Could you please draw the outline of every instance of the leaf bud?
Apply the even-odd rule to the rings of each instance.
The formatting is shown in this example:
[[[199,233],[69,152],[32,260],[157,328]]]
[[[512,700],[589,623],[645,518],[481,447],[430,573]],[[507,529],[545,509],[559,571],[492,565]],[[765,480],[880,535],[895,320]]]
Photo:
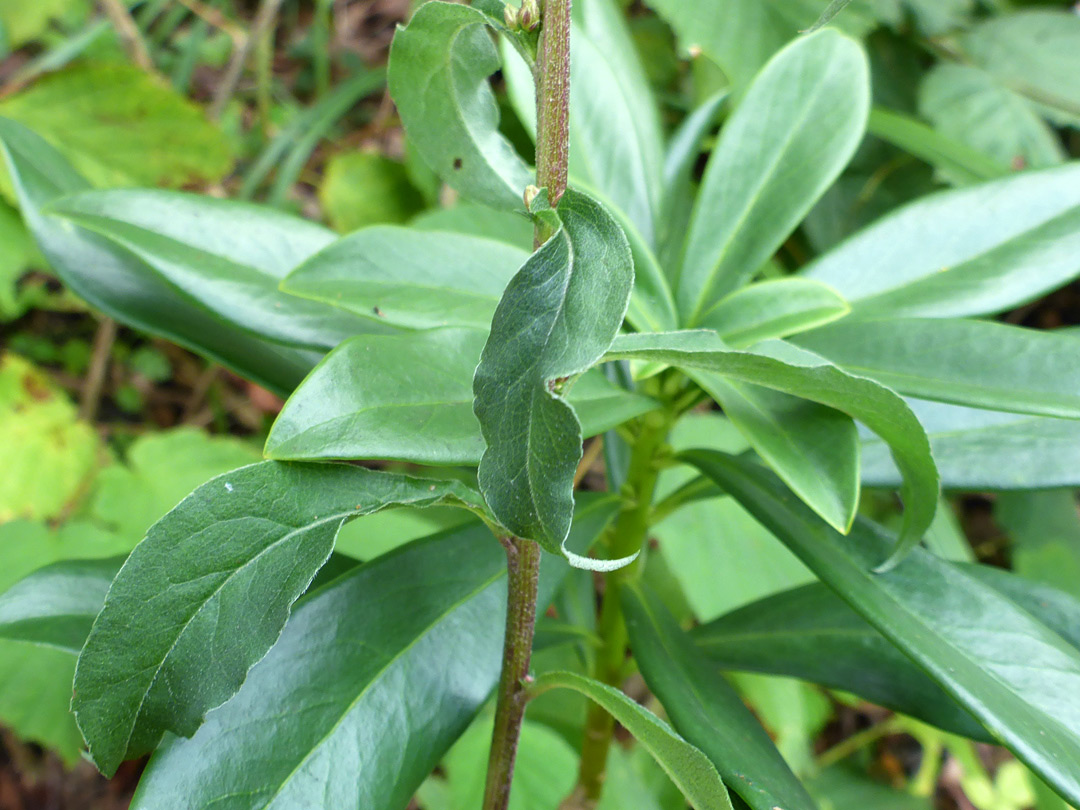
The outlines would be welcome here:
[[[540,188],[534,185],[528,185],[524,191],[524,197],[523,197],[526,210],[531,212],[533,203],[541,192]]]
[[[537,0],[523,0],[520,12],[520,21],[521,27],[527,31],[532,31],[539,25],[540,19],[540,12]]]
[[[512,5],[508,3],[504,6],[504,22],[508,29],[515,30],[520,26],[520,20],[518,10]]]

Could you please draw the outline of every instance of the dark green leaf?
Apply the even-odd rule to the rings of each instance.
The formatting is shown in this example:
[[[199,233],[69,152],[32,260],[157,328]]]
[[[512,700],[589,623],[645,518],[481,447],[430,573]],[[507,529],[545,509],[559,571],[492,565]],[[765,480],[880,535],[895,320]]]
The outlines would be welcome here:
[[[870,377],[906,395],[973,407],[1080,420],[1080,342],[1073,337],[985,321],[953,319],[898,319],[893,320],[845,321],[795,336],[794,341],[854,373]]]
[[[488,335],[481,331],[462,329],[439,329],[394,336],[358,336],[327,355],[287,402],[272,429],[265,448],[267,457],[294,460],[383,458],[442,465],[479,463],[485,447],[473,406],[472,378]],[[598,370],[586,374],[573,386],[569,401],[582,419],[584,435],[596,435],[657,406],[654,400],[629,392],[608,381]]]
[[[93,760],[109,776],[123,759],[152,751],[166,730],[190,737],[198,728],[206,712],[230,698],[242,684],[251,666],[273,645],[285,623],[292,605],[330,555],[338,530],[344,521],[390,506],[457,503],[479,510],[479,497],[459,482],[418,479],[343,465],[295,465],[267,461],[219,476],[198,489],[152,528],[116,578],[79,659],[73,708]]]
[[[848,162],[862,138],[869,109],[869,77],[866,57],[858,45],[835,31],[823,30],[794,42],[774,58],[759,75],[724,128],[707,167],[691,224],[677,286],[677,298],[684,325],[698,325],[706,321],[713,306],[758,270],[794,230]]]
[[[828,585],[979,720],[993,736],[1076,805],[1080,797],[1080,663],[1080,652],[1026,611],[968,573],[920,549],[914,549],[893,571],[877,575],[870,570],[882,553],[896,541],[869,522],[857,522],[850,536],[839,535],[789,496],[779,480],[755,464],[718,453],[705,451],[684,456],[717,482],[781,539]]]
[[[571,524],[573,476],[581,456],[581,428],[577,415],[558,390],[560,385],[587,370],[603,356],[622,324],[633,283],[633,265],[628,244],[619,227],[603,207],[580,192],[567,191],[557,211],[562,227],[531,257],[509,285],[498,308],[474,379],[475,411],[487,446],[479,467],[479,483],[484,497],[496,518],[514,534],[539,541],[547,550],[558,553]]]
[[[260,810],[290,806],[319,810],[364,810],[402,808],[484,703],[499,679],[506,597],[505,555],[486,529],[476,524],[404,546],[301,600],[275,646],[253,669],[237,696],[210,715],[192,739],[171,738],[150,762],[133,803],[133,810],[168,807],[178,810]],[[587,501],[579,511],[570,543],[581,554],[609,522],[617,502],[609,497]],[[545,607],[568,568],[565,562],[546,554],[542,564],[539,604]]]
[[[488,29],[489,18],[473,8],[444,2],[430,2],[420,6],[407,27],[397,30],[390,53],[389,88],[411,141],[428,165],[446,182],[470,199],[499,209],[524,210],[523,191],[534,180],[530,169],[498,130],[498,108],[487,80],[500,66],[498,54]]]
[[[763,728],[733,689],[685,636],[675,620],[654,596],[636,588],[623,589],[623,603],[630,640],[636,660],[649,687],[662,702],[676,729],[691,743],[699,747],[710,759],[731,789],[738,793],[754,810],[815,810],[812,800],[791,771]]]
[[[567,672],[551,672],[541,676],[529,687],[533,696],[557,688],[571,689],[584,695],[607,711],[648,750],[696,810],[731,810],[731,803],[721,778],[712,764],[704,754],[673,731],[668,725],[617,689],[575,673]]]

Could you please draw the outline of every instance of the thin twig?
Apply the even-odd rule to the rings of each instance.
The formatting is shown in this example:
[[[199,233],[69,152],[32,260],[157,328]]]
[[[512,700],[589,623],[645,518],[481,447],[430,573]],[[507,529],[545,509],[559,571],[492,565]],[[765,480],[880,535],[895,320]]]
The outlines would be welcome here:
[[[103,388],[110,353],[117,334],[117,323],[106,315],[100,322],[93,341],[92,353],[80,404],[80,417],[91,422],[96,416]]]
[[[218,87],[208,111],[209,116],[214,120],[219,119],[235,92],[244,69],[255,43],[259,40],[263,33],[271,29],[284,0],[262,0],[254,21],[243,43],[235,48],[224,77]]]
[[[138,27],[127,8],[121,0],[99,0],[101,7],[114,26],[131,58],[142,69],[153,72],[155,69],[150,53]]]

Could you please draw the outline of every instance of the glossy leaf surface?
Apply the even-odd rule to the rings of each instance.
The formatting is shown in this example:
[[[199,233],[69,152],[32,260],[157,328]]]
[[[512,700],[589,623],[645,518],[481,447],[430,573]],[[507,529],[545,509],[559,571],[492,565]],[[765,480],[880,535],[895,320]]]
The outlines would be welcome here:
[[[499,241],[442,232],[419,232],[407,228],[383,226],[363,229],[330,245],[293,271],[281,284],[284,292],[334,305],[374,321],[415,329],[458,326],[487,330],[499,299],[510,279],[530,254]]]
[[[494,316],[490,335],[474,377],[475,411],[487,446],[479,466],[479,483],[485,499],[496,518],[515,535],[535,540],[557,554],[571,524],[573,476],[581,456],[581,427],[576,413],[557,390],[563,382],[591,368],[603,355],[622,325],[633,283],[634,272],[629,247],[618,225],[601,205],[579,192],[568,191],[557,209],[561,227],[530,259],[511,281]]]
[[[571,689],[584,695],[607,711],[648,750],[680,790],[695,810],[731,810],[731,803],[724,785],[714,766],[702,752],[673,731],[668,725],[617,689],[578,674],[569,672],[551,672],[540,676],[530,687],[530,692],[535,695],[557,688]]]
[[[802,275],[830,284],[853,305],[855,315],[944,317],[988,314],[1006,310],[1037,298],[1080,275],[1080,162],[1057,168],[1021,173],[980,185],[934,194],[909,204],[882,218],[809,265]]]
[[[698,331],[648,335],[626,335],[617,339],[604,359],[636,359],[657,361],[688,369],[705,389],[709,390],[709,377],[693,371],[712,373],[741,382],[750,383],[816,402],[845,413],[869,427],[889,445],[894,460],[903,472],[902,494],[905,507],[904,526],[892,563],[917,541],[933,520],[938,494],[938,478],[925,432],[905,402],[890,390],[871,380],[849,374],[811,353],[803,353],[780,340],[758,344],[753,352],[730,350],[713,332]]]
[[[716,304],[703,325],[708,328],[715,329],[726,342],[738,349],[764,340],[784,337],[830,323],[841,318],[850,311],[850,307],[839,294],[826,285],[797,277],[791,277],[753,284],[739,289],[724,298]]]
[[[76,675],[73,709],[94,761],[109,776],[122,760],[154,749],[166,730],[189,737],[198,729],[206,712],[233,696],[251,668],[275,642],[287,620],[292,602],[303,592],[330,555],[339,528],[346,520],[390,506],[459,503],[479,509],[478,497],[459,482],[425,480],[342,465],[306,466],[264,462],[223,475],[203,485],[150,529],[117,576],[80,657]]]
[[[472,378],[488,335],[481,331],[461,329],[440,329],[395,336],[360,336],[344,343],[322,362],[287,401],[271,431],[265,450],[267,457],[292,460],[385,458],[431,464],[477,464],[485,448],[473,407]],[[582,421],[584,436],[598,434],[656,406],[652,399],[631,393],[607,380],[598,370],[585,374],[572,388],[569,400]]]
[[[724,127],[707,166],[691,222],[677,288],[678,307],[685,325],[701,325],[719,300],[738,287],[769,259],[844,168],[863,136],[869,108],[869,78],[866,57],[857,44],[833,30],[821,30],[786,47],[763,69]]]
[[[395,35],[390,53],[389,88],[412,144],[430,167],[446,182],[467,198],[500,209],[523,210],[522,196],[526,186],[533,182],[532,172],[498,130],[498,108],[487,78],[501,67],[498,54],[488,30],[488,17],[473,8],[442,2],[431,2],[419,7],[409,23]]]
[[[483,704],[499,679],[506,597],[504,552],[486,528],[475,524],[406,546],[358,569],[301,600],[273,649],[253,669],[237,696],[212,713],[192,739],[170,738],[149,764],[132,805],[137,810],[167,806],[181,810],[256,810],[301,807],[311,810],[364,810],[403,807]],[[599,498],[582,505],[569,543],[582,554],[613,515],[613,499]],[[568,568],[565,562],[547,554],[542,563],[539,604],[546,605]]]
[[[906,395],[973,407],[1064,418],[1080,419],[1080,341],[1073,337],[985,321],[953,319],[898,319],[841,322],[797,336],[794,341],[854,373],[870,377]]]
[[[992,735],[1075,805],[1080,793],[1080,651],[990,587],[955,566],[916,548],[893,571],[877,575],[870,570],[881,554],[894,542],[884,531],[867,522],[858,522],[849,537],[835,532],[787,494],[779,480],[755,464],[718,453],[704,451],[683,455],[733,496],[782,540],[828,585],[979,720]],[[984,625],[988,616],[994,618],[991,626]]]
[[[655,596],[636,587],[622,590],[627,627],[635,658],[650,689],[659,698],[678,732],[708,756],[730,788],[755,810],[773,810],[776,806],[788,810],[815,810],[814,803],[786,764],[768,735],[734,689],[716,673],[715,668],[687,638],[673,617]]]

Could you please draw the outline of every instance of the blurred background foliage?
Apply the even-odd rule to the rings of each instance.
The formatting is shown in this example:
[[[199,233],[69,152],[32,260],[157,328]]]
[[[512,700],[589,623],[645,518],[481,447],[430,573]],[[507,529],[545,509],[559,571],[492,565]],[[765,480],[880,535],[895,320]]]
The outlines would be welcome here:
[[[0,0],[0,115],[25,123],[59,148],[85,176],[100,187],[157,186],[257,201],[302,214],[344,232],[381,222],[488,234],[529,245],[529,225],[457,201],[410,151],[385,88],[385,60],[395,25],[409,16],[409,0]],[[116,325],[69,295],[37,254],[17,211],[5,170],[0,170],[0,592],[36,568],[63,559],[108,559],[127,554],[154,521],[206,478],[259,459],[263,434],[281,403],[274,395],[174,345]],[[873,62],[875,102],[869,133],[854,162],[779,254],[770,272],[783,275],[898,204],[931,191],[1080,157],[1080,7],[1051,0],[855,0],[833,23],[864,41]],[[740,674],[737,686],[799,774],[809,777],[823,809],[1064,810],[1064,804],[998,749],[962,741],[852,698],[789,679]],[[738,93],[773,52],[816,21],[827,0],[621,0],[669,128],[722,87]],[[0,809],[126,807],[140,764],[127,764],[110,784],[79,759],[80,740],[67,709],[75,658],[59,651],[0,639]],[[799,562],[734,503],[718,499],[696,504],[657,526],[647,576],[687,627],[812,578]],[[1002,494],[970,493],[952,497],[931,532],[930,542],[944,557],[989,561],[1080,596],[1080,522],[1074,490]],[[583,707],[574,696],[548,695],[531,707],[522,742],[514,810],[551,810],[572,786]],[[481,717],[414,800],[424,810],[463,810],[477,806],[490,717]],[[631,748],[618,748],[604,808],[676,809],[683,801],[650,760]],[[450,524],[453,512],[393,512],[363,521],[367,556]],[[1046,329],[1080,325],[1080,292],[1075,285],[1005,316],[1010,321]],[[744,450],[741,438],[713,413],[681,422],[675,445]],[[559,614],[590,621],[595,595],[593,579],[580,571],[558,601]],[[554,644],[536,655],[536,668],[584,668],[582,647]],[[525,127],[502,92],[502,129],[524,155],[532,150]],[[867,490],[862,509],[881,521],[898,517],[894,499]],[[359,556],[358,543],[346,531],[338,551]],[[658,709],[640,682],[630,692]],[[661,495],[684,482],[669,471]],[[593,470],[584,484],[601,488],[603,477]]]

